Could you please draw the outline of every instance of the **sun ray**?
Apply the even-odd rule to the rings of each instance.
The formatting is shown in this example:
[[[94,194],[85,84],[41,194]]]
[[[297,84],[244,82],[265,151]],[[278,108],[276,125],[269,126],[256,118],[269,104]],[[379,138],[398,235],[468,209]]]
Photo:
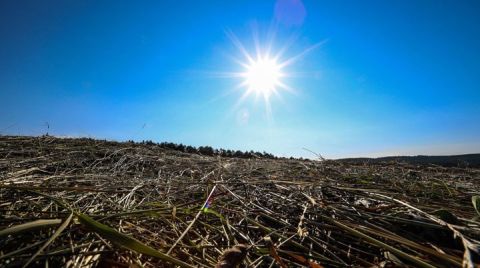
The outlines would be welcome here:
[[[241,52],[248,61],[250,63],[254,62],[254,60],[234,33],[230,31],[226,31],[227,36],[229,37],[232,42]]]
[[[311,51],[321,46],[327,42],[327,40],[322,41],[314,45],[309,47],[298,54],[287,59],[279,64],[279,67],[282,68],[287,66],[295,62],[307,54]]]
[[[260,42],[259,37],[258,30],[256,25],[255,24],[252,28],[252,36],[254,43],[256,55],[256,60],[258,61],[259,58],[262,54]]]
[[[278,87],[283,89],[293,94],[297,94],[297,91],[295,89],[288,85],[284,83],[280,82],[278,83]]]
[[[267,35],[267,38],[265,52],[267,56],[270,56],[271,54],[273,44],[276,36],[276,32],[277,24],[273,22],[270,25]]]
[[[298,36],[297,35],[293,35],[287,39],[281,47],[275,54],[273,58],[277,60],[281,59],[288,50],[295,42],[298,38]]]

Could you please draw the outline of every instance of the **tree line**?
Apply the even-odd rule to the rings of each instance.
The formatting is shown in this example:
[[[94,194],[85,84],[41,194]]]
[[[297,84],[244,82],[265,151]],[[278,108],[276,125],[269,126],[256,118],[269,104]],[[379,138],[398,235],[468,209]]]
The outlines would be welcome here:
[[[187,153],[191,153],[209,156],[236,157],[234,158],[260,158],[277,159],[277,157],[270,153],[264,152],[256,152],[252,150],[248,151],[233,150],[225,149],[216,149],[209,146],[202,146],[196,147],[188,145],[174,143],[172,142],[166,142],[156,143],[150,140],[145,140],[140,143],[146,145],[155,145],[161,148],[174,150]],[[128,142],[133,142],[132,140]]]

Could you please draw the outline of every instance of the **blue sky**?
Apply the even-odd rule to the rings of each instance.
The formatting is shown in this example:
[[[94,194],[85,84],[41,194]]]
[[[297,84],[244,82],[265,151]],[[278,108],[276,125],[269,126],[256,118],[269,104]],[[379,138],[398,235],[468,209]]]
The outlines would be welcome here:
[[[0,134],[40,135],[46,133],[48,121],[50,134],[62,136],[87,136],[117,140],[139,140],[170,141],[198,146],[203,145],[233,149],[266,151],[285,156],[312,156],[304,147],[328,157],[428,154],[446,154],[480,152],[480,11],[480,1],[309,1],[289,0],[267,1],[66,1],[0,1]],[[237,87],[241,79],[218,75],[224,72],[240,72],[243,68],[232,58],[241,58],[241,54],[226,32],[233,32],[249,52],[254,52],[253,33],[257,33],[260,45],[264,46],[270,33],[276,33],[271,50],[278,51],[292,41],[283,55],[284,59],[292,57],[313,46],[319,45],[283,70],[292,76],[282,78],[283,82],[295,89],[295,93],[279,90],[280,97],[270,97],[271,116],[267,115],[264,102],[251,95],[237,105],[245,89]]]

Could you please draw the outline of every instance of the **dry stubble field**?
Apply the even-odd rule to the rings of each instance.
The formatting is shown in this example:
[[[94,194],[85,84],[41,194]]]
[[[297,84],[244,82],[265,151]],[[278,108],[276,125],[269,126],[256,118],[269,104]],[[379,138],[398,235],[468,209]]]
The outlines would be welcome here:
[[[89,139],[61,139],[48,136],[38,137],[0,136],[0,267],[238,267],[463,267],[479,267],[480,221],[474,203],[480,204],[480,170],[471,168],[448,168],[437,166],[416,166],[399,163],[365,164],[347,164],[334,161],[323,161],[255,158],[249,159],[205,156],[164,149],[154,145],[112,142]]]

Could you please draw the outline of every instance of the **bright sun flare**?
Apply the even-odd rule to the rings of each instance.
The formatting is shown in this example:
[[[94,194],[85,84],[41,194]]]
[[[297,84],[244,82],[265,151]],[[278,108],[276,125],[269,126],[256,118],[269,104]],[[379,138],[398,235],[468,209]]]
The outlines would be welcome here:
[[[323,43],[323,42],[314,45],[293,56],[282,59],[283,55],[287,48],[288,44],[277,52],[272,54],[271,48],[273,47],[273,39],[269,40],[266,44],[261,45],[257,36],[254,35],[255,53],[251,53],[245,48],[240,40],[232,32],[226,32],[233,43],[239,50],[243,56],[243,60],[235,57],[233,58],[239,65],[243,67],[243,71],[226,73],[227,77],[241,78],[243,80],[238,86],[245,90],[235,106],[238,107],[244,99],[253,94],[257,97],[262,97],[265,104],[267,115],[269,116],[271,112],[270,99],[273,95],[281,99],[281,91],[295,92],[294,89],[281,80],[293,75],[284,69],[298,60],[311,50]]]
[[[280,78],[282,75],[281,71],[281,67],[277,64],[275,60],[267,57],[263,58],[259,58],[247,65],[245,75],[245,82],[247,86],[249,91],[252,91],[258,94],[261,94],[267,97],[271,95],[271,93],[275,91],[277,87],[281,85]]]

